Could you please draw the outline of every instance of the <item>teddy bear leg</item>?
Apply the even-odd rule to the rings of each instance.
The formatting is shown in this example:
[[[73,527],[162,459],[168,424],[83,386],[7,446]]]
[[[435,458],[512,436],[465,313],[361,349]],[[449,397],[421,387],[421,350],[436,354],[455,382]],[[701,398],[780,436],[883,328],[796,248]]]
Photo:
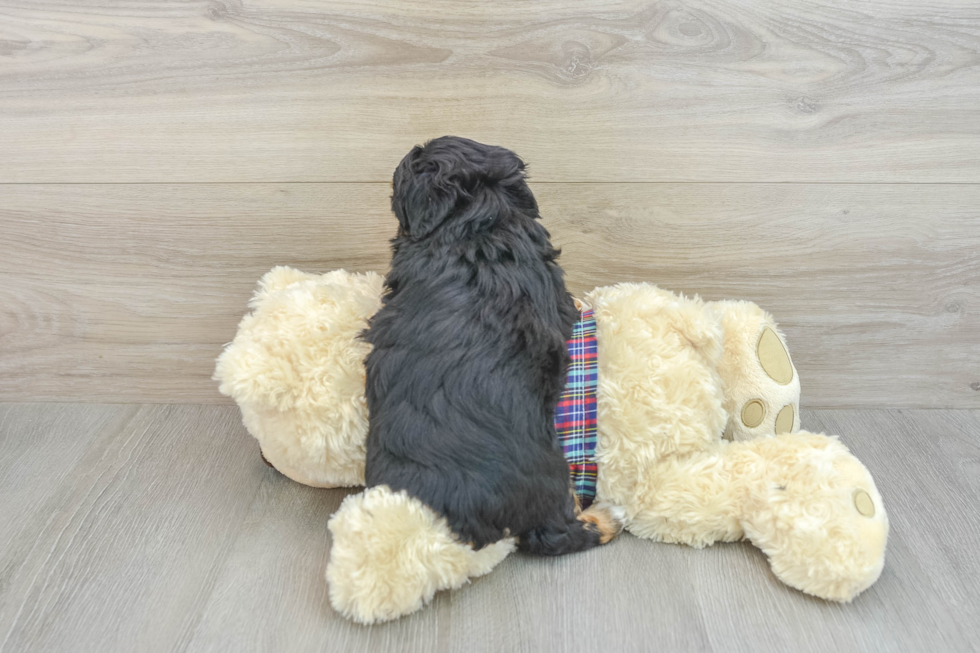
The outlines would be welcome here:
[[[694,455],[669,458],[650,466],[637,482],[634,502],[628,507],[629,529],[635,536],[702,547],[719,541],[747,539],[767,554],[774,574],[783,582],[806,593],[829,600],[848,601],[875,582],[883,567],[889,520],[871,474],[836,438],[802,432],[730,443],[722,441],[710,449]]]
[[[799,414],[800,380],[783,337],[771,315],[752,302],[742,301],[720,301],[707,304],[716,311],[724,328],[724,351],[717,369],[725,384],[725,408],[729,415],[724,434],[725,439],[739,441],[759,437],[795,432],[800,429]]]
[[[727,460],[735,483],[744,488],[741,521],[747,538],[767,554],[775,575],[785,583],[806,593],[829,600],[847,602],[875,582],[882,571],[888,532],[888,520],[881,497],[869,472],[835,437],[802,432],[730,444]]]
[[[628,522],[627,529],[635,536],[664,542],[684,544],[700,548],[719,542],[737,541],[745,536],[740,520],[741,510],[739,488],[733,486],[733,474],[726,462],[729,443],[718,441],[716,446],[697,453],[666,458],[650,465],[640,474],[631,503],[627,506]]]
[[[346,498],[328,524],[333,539],[326,573],[331,603],[335,610],[358,623],[369,624],[391,620],[417,611],[429,602],[437,591],[457,588],[468,582],[469,578],[486,574],[516,548],[513,537],[476,550],[454,538],[445,520],[421,502],[403,492],[393,492],[386,486],[377,486]]]

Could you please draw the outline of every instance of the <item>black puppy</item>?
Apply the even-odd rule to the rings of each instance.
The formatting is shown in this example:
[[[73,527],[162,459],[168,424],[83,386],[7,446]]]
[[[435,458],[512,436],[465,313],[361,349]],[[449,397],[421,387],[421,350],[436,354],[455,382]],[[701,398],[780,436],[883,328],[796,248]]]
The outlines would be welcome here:
[[[366,359],[369,424],[366,464],[366,486],[387,485],[394,491],[403,489],[446,518],[456,537],[478,549],[509,536],[518,536],[520,548],[535,553],[557,555],[588,549],[612,538],[622,527],[608,508],[598,507],[579,514],[571,490],[568,470],[552,421],[569,362],[566,345],[578,313],[565,285],[548,232],[540,223],[536,201],[525,181],[524,164],[512,151],[448,135],[415,148],[401,162],[394,173],[392,207],[399,222],[382,308],[371,320],[364,337],[374,347]]]

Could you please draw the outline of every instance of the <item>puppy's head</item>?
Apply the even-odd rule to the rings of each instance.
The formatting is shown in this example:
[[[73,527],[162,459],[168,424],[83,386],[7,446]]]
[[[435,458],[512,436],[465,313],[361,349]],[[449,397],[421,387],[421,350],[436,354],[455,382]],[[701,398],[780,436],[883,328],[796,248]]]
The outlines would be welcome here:
[[[525,165],[515,153],[502,147],[486,145],[468,139],[452,136],[444,136],[412,149],[398,165],[393,178],[392,209],[399,221],[401,234],[415,240],[424,238],[446,224],[474,233],[489,227],[506,213],[519,212],[533,218],[538,217],[537,204],[525,180]]]

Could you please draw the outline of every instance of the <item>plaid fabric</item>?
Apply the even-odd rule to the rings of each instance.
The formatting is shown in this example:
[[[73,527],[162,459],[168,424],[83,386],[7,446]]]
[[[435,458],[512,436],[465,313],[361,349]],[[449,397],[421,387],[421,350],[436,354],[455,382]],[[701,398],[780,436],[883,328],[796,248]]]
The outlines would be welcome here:
[[[596,326],[592,310],[584,310],[574,327],[572,337],[567,343],[571,359],[565,388],[558,402],[554,420],[557,433],[566,459],[569,465],[573,488],[580,499],[583,508],[588,507],[595,499],[597,470],[595,451],[597,436],[597,401],[596,394],[598,370]]]

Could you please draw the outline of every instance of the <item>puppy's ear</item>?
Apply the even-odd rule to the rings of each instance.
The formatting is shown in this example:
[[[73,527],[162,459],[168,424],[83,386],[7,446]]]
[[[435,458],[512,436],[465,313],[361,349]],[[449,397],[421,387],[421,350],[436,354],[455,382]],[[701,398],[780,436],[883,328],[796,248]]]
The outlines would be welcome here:
[[[447,168],[431,157],[427,157],[424,148],[416,146],[402,160],[394,173],[393,182],[392,209],[400,223],[401,231],[412,238],[423,238],[439,226],[452,212],[458,200],[459,189],[449,178]]]

